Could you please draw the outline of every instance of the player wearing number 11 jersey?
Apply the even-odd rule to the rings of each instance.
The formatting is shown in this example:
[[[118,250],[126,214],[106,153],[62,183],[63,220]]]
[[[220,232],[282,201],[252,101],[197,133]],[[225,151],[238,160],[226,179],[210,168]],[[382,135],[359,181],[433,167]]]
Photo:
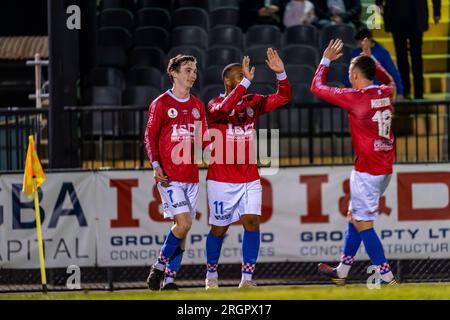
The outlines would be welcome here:
[[[366,38],[363,42],[363,51],[362,55],[353,59],[349,69],[349,77],[353,89],[331,87],[326,85],[326,77],[330,63],[342,56],[343,41],[339,40],[332,40],[324,52],[323,57],[314,77],[311,88],[312,93],[321,99],[346,110],[349,114],[350,132],[356,155],[355,167],[350,176],[350,188],[351,194],[348,215],[349,222],[340,263],[335,269],[323,263],[319,264],[319,272],[329,277],[338,285],[344,284],[359,247],[362,241],[373,264],[377,266],[382,280],[390,284],[397,284],[384,254],[383,247],[373,227],[378,215],[379,199],[388,186],[391,176],[394,157],[394,136],[391,129],[391,124],[393,107],[392,103],[395,87],[393,80],[380,64],[375,61],[370,55],[370,47]],[[375,76],[382,85],[376,87],[373,83]]]

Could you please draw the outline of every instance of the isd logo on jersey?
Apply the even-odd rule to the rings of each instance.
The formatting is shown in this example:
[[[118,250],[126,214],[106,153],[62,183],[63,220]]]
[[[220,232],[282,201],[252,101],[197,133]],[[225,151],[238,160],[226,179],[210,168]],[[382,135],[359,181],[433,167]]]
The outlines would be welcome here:
[[[199,119],[200,118],[200,114],[198,109],[197,108],[193,108],[192,110],[192,114],[195,119]]]
[[[255,116],[254,115],[254,110],[250,107],[246,107],[246,111],[248,116],[251,117]]]
[[[168,111],[168,115],[170,118],[174,118],[177,117],[178,113],[176,109],[174,108],[170,108]]]

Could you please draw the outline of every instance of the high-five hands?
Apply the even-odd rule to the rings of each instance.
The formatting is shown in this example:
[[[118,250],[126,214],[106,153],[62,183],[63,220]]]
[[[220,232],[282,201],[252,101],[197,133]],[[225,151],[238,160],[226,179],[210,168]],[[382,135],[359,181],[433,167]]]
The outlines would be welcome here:
[[[343,55],[342,51],[344,44],[342,40],[338,39],[333,39],[335,40],[331,40],[328,46],[325,50],[323,54],[323,57],[329,59],[330,61],[334,61],[338,59]]]
[[[253,80],[255,71],[255,67],[253,66],[250,70],[250,60],[249,56],[244,56],[242,63],[244,77],[250,81],[252,81]]]
[[[267,51],[267,56],[266,63],[269,68],[276,73],[281,73],[285,71],[283,62],[279,56],[276,50],[271,49],[273,48],[268,48]]]

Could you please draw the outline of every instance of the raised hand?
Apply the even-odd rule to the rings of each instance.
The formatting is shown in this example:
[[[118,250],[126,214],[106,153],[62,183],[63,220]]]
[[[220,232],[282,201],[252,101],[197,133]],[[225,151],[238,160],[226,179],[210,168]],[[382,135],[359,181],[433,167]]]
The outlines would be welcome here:
[[[250,81],[252,81],[254,77],[255,70],[255,66],[250,69],[250,60],[249,56],[244,56],[242,63],[244,77]]]
[[[266,63],[269,68],[276,73],[281,73],[285,71],[283,62],[279,56],[276,50],[271,49],[273,48],[268,48],[267,51],[267,56]]]
[[[368,38],[364,38],[361,44],[362,51],[360,55],[367,56],[371,57],[371,42]]]
[[[328,58],[330,61],[334,61],[338,59],[343,55],[342,51],[344,44],[342,40],[338,39],[333,39],[335,40],[331,40],[328,46],[324,51],[323,56],[324,58]]]

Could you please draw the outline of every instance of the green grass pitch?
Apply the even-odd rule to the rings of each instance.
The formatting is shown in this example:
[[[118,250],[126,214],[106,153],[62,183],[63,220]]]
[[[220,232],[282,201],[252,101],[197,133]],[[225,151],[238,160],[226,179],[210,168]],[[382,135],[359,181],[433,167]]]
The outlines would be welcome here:
[[[175,292],[153,292],[146,290],[121,290],[112,292],[102,291],[51,292],[47,294],[39,293],[10,293],[0,294],[0,299],[51,300],[286,300],[362,300],[419,299],[419,300],[438,299],[450,300],[450,283],[431,283],[427,284],[403,284],[393,287],[382,287],[378,289],[368,289],[364,284],[356,284],[340,287],[324,285],[318,286],[314,285],[294,286],[263,286],[255,288],[240,289],[227,287],[212,291],[206,291],[201,288],[185,289]]]

